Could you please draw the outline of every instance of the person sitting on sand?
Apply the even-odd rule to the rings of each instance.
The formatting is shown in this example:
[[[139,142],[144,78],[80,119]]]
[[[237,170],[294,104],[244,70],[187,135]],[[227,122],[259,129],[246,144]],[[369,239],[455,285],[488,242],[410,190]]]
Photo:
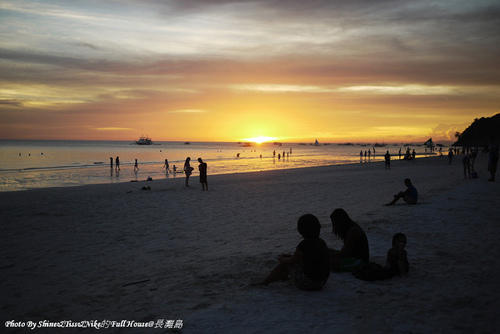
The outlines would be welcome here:
[[[300,217],[297,224],[298,231],[304,239],[298,245],[293,255],[285,254],[278,255],[278,264],[262,282],[254,283],[251,285],[265,285],[282,280],[285,280],[291,277],[295,286],[302,290],[320,290],[327,281],[330,272],[329,263],[328,249],[324,240],[320,238],[320,230],[321,226],[317,217],[311,214],[307,214]]]
[[[409,270],[409,263],[407,257],[407,253],[405,248],[407,241],[406,236],[402,233],[397,233],[393,236],[392,243],[392,248],[388,250],[385,268],[390,271],[391,276],[397,276],[406,275]]]
[[[352,272],[359,269],[369,262],[369,248],[367,236],[361,227],[350,218],[344,209],[339,208],[334,210],[330,216],[333,228],[331,232],[343,241],[343,246],[341,250],[337,250],[329,249],[330,263],[331,269],[335,271],[343,271]]]
[[[394,195],[394,200],[389,203],[385,204],[388,206],[389,205],[394,205],[398,200],[402,198],[406,203],[411,204],[416,204],[418,199],[418,194],[417,190],[412,184],[410,178],[405,178],[404,182],[407,187],[408,188],[404,191],[398,193],[398,194]]]

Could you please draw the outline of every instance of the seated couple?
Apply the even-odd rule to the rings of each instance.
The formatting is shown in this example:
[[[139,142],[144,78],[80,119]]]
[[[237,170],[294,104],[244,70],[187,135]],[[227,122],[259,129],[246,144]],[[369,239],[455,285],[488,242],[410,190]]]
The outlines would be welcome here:
[[[298,245],[293,255],[285,254],[278,255],[278,264],[264,280],[252,285],[267,285],[274,282],[291,278],[297,288],[304,290],[320,290],[328,280],[330,270],[341,271],[356,271],[369,261],[369,249],[366,235],[359,225],[352,221],[344,209],[335,209],[330,217],[333,227],[332,232],[345,243],[340,251],[328,249],[324,240],[319,237],[321,226],[318,219],[313,214],[307,214],[300,217],[297,224],[298,231],[304,239]]]

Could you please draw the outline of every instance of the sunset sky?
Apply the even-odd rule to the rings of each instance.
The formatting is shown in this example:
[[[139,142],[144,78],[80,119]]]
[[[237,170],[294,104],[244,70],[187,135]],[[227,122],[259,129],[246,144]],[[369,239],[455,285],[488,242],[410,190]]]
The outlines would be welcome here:
[[[464,130],[475,118],[489,117],[500,112],[500,2],[493,0],[458,1],[346,0],[232,0],[122,0],[52,1],[1,0],[0,8],[0,139],[54,139],[133,140],[144,134],[156,140],[203,141],[240,141],[264,135],[275,141],[298,142],[418,142],[433,137],[435,142],[454,141],[455,132]]]

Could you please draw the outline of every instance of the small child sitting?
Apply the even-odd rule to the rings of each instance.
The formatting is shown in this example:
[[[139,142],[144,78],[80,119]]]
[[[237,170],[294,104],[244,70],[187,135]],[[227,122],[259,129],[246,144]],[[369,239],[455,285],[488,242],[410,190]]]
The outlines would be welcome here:
[[[402,233],[396,233],[393,237],[392,244],[392,248],[388,250],[386,263],[385,268],[389,269],[392,275],[397,276],[406,275],[409,270],[409,263],[407,257],[407,253],[405,248],[407,241],[406,236]]]

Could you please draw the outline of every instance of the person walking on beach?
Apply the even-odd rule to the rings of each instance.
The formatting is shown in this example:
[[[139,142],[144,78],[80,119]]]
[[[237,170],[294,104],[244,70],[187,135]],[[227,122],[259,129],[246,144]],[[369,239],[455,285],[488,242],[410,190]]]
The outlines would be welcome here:
[[[169,168],[169,164],[168,159],[165,159],[164,166],[162,167],[166,169],[166,170],[167,175],[170,171],[171,174],[171,172]]]
[[[116,170],[120,170],[120,163],[119,156],[117,156],[115,160],[115,168]]]
[[[384,154],[385,162],[385,168],[386,170],[391,169],[390,166],[390,159],[391,157],[389,152],[388,149],[385,155]]]
[[[202,186],[202,191],[205,191],[205,187],[208,192],[207,172],[207,164],[204,162],[203,162],[201,158],[198,158],[198,162],[200,163],[199,167],[200,177],[200,182]]]
[[[139,169],[138,164],[138,160],[136,159],[135,158],[134,171],[138,171]]]
[[[449,165],[451,165],[453,157],[454,156],[453,149],[450,148],[448,153],[448,157]]]
[[[389,203],[386,204],[387,206],[392,205],[394,205],[398,200],[402,198],[406,203],[411,204],[416,204],[418,199],[418,194],[417,190],[412,184],[410,178],[405,178],[404,182],[407,187],[408,188],[404,191],[399,192],[398,194],[394,195],[394,200]]]
[[[330,274],[328,248],[324,240],[320,238],[320,232],[321,226],[317,217],[311,214],[307,214],[300,217],[297,223],[297,229],[304,239],[298,244],[293,255],[287,254],[282,254],[278,255],[277,259],[279,263],[263,281],[251,284],[254,285],[268,285],[271,283],[288,279],[290,277],[296,287],[302,290],[320,290],[326,283]]]
[[[334,210],[330,216],[332,224],[332,233],[343,241],[343,246],[341,250],[329,249],[330,268],[335,271],[352,272],[358,270],[368,263],[369,263],[369,246],[367,236],[361,227],[351,219],[345,210],[340,208]]]
[[[113,159],[114,158],[110,157],[110,169],[113,170]]]
[[[191,175],[194,168],[193,169],[190,165],[190,161],[191,159],[190,157],[186,157],[188,158],[185,160],[184,169],[183,167],[186,176],[186,180],[185,183],[186,187],[190,187],[189,186],[188,184],[190,175]]]

